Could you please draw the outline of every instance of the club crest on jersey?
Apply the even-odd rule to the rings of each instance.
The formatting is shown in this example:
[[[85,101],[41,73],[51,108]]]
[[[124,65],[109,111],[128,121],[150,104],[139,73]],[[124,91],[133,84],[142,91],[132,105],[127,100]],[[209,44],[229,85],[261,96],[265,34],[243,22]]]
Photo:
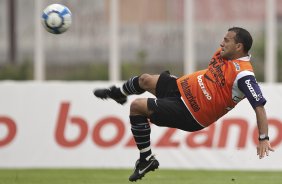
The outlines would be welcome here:
[[[233,62],[234,65],[236,69],[236,71],[240,71],[240,66],[237,62]]]

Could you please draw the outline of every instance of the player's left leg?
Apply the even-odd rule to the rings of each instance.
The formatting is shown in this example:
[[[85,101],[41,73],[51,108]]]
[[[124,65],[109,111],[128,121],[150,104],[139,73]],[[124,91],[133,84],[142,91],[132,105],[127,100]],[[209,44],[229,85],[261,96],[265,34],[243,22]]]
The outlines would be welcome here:
[[[110,98],[114,100],[118,103],[123,104],[127,101],[127,95],[138,94],[136,95],[141,94],[146,91],[147,91],[155,95],[156,87],[159,76],[159,75],[142,74],[141,76],[135,76],[126,81],[120,88],[115,86],[111,86],[110,88],[106,88],[98,89],[94,90],[94,95],[99,98],[103,99],[107,99]]]
[[[142,99],[137,99],[133,101],[130,107],[130,117],[131,129],[136,145],[140,152],[140,157],[137,161],[135,165],[134,172],[129,178],[130,181],[135,181],[142,178],[147,172],[153,171],[158,168],[159,164],[155,157],[152,153],[151,149],[150,140],[151,129],[147,118],[150,114],[152,112],[148,111],[147,104],[147,99],[145,98],[140,98]]]

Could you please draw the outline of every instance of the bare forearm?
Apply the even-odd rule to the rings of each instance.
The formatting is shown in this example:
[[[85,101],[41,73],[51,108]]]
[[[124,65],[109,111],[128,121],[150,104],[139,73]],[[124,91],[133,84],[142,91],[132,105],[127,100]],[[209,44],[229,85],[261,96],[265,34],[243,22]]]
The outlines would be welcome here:
[[[259,143],[257,147],[257,156],[258,154],[260,159],[262,159],[266,154],[267,156],[269,155],[269,151],[274,151],[274,150],[271,146],[269,141],[268,132],[268,125],[266,113],[264,107],[265,106],[259,106],[255,108],[256,115],[257,119],[257,123],[259,132]]]
[[[259,106],[255,108],[256,116],[257,120],[258,132],[259,130],[259,135],[266,134],[264,135],[268,135],[268,127],[267,118],[265,110],[263,106]]]

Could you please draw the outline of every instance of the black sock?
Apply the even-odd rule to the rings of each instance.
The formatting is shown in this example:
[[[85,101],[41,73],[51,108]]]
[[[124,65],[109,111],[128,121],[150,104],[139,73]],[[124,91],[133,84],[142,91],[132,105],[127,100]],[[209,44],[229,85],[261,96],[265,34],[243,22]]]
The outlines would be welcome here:
[[[135,142],[140,152],[140,160],[144,160],[149,156],[152,154],[150,144],[150,136],[151,130],[150,126],[146,117],[140,115],[136,115],[134,116],[130,116],[131,128],[132,133],[134,137]]]
[[[126,81],[123,85],[121,89],[121,92],[125,95],[137,94],[141,94],[146,91],[140,87],[139,84],[139,76],[134,76],[136,77],[133,77]]]

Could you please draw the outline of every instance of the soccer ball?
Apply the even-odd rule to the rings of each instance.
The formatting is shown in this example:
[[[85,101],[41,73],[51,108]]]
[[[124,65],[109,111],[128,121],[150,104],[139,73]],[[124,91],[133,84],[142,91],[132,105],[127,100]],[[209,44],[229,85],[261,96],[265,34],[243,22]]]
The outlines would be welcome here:
[[[68,30],[71,25],[72,21],[71,12],[66,6],[59,4],[51,4],[44,9],[42,16],[42,23],[45,29],[49,32],[55,34],[60,34]]]

